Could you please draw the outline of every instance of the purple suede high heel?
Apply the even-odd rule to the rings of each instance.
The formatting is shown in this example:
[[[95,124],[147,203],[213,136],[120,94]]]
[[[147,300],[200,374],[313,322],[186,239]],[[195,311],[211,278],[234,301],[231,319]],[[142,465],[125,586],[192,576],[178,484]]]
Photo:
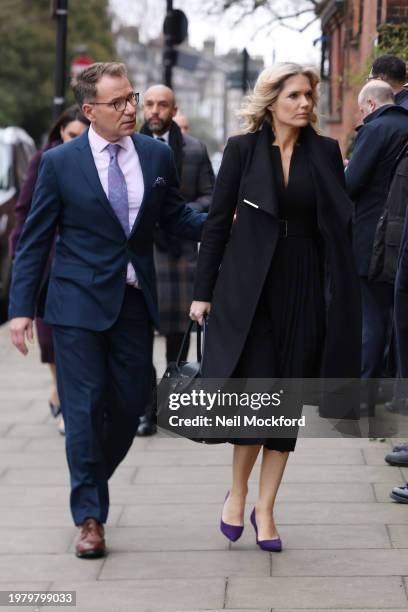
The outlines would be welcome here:
[[[220,529],[224,536],[228,539],[233,542],[237,541],[241,536],[243,532],[244,526],[237,526],[226,523],[221,518],[220,525]],[[230,492],[228,491],[226,496],[224,502],[228,499]]]
[[[273,552],[280,552],[282,549],[282,542],[280,538],[276,538],[269,540],[258,540],[258,530],[256,522],[255,507],[250,515],[250,519],[255,531],[256,535],[256,542],[259,547],[263,550]]]

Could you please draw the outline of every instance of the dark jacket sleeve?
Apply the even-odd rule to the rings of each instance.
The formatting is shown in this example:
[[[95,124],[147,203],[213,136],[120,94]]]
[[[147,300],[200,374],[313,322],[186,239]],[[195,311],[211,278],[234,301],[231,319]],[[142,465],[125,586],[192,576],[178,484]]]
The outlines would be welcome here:
[[[190,206],[186,205],[179,189],[179,181],[172,152],[168,148],[168,162],[166,192],[165,201],[158,220],[160,227],[171,234],[190,240],[200,242],[203,225],[207,217],[207,213],[200,213],[193,210]]]
[[[226,146],[221,165],[216,181],[213,198],[208,217],[203,233],[199,254],[194,293],[194,299],[201,301],[211,301],[213,292],[222,258],[229,238],[234,215],[236,209],[241,178],[241,169],[240,154],[238,146],[234,139],[230,139]]]
[[[37,298],[43,274],[54,240],[60,212],[60,197],[57,179],[54,167],[48,152],[42,156],[38,179],[35,188],[31,208],[24,226],[17,248],[12,273],[12,279],[9,303],[9,318],[18,317],[34,317]]]
[[[209,158],[206,146],[202,143],[200,143],[201,147],[201,153],[199,163],[196,192],[197,193],[196,198],[188,203],[192,208],[198,212],[208,212],[210,206],[214,188],[215,178],[214,172]]]
[[[27,175],[20,192],[18,200],[15,207],[15,223],[9,239],[9,252],[11,257],[15,257],[16,248],[25,222],[31,207],[32,200],[35,186],[38,176],[39,168],[42,155],[42,151],[38,151],[31,159],[27,170]]]
[[[381,152],[381,139],[376,128],[368,124],[362,127],[358,132],[352,156],[346,170],[346,183],[347,191],[352,199],[356,198],[361,190],[365,188],[377,165]]]
[[[345,171],[343,162],[343,158],[338,141],[336,140],[332,140],[332,151],[331,153],[333,161],[333,164],[336,176],[343,187],[346,188]]]

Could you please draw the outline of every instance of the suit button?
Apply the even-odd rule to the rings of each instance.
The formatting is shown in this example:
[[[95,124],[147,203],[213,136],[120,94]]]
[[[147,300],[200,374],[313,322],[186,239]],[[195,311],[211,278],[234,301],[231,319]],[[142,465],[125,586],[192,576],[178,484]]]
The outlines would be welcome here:
[[[127,277],[127,272],[126,270],[122,272],[122,276],[125,280]]]

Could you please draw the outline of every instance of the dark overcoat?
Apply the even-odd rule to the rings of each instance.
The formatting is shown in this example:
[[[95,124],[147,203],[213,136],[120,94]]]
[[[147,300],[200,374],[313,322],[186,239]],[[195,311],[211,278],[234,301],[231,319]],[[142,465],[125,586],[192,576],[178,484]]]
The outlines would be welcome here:
[[[154,253],[157,278],[160,320],[160,332],[165,335],[173,333],[184,333],[188,325],[188,312],[192,299],[197,260],[197,243],[187,240],[178,239],[177,248],[178,252],[176,256],[171,250],[163,251],[156,247]],[[215,180],[214,174],[205,144],[187,134],[182,136],[182,154],[180,184],[180,193],[190,207],[199,212],[207,212],[210,204]]]
[[[175,333],[184,333],[188,325],[188,312],[192,299],[197,260],[197,243],[189,240],[176,239],[163,232],[156,232],[154,255],[157,279],[160,320],[160,332],[164,335]],[[172,121],[170,132],[169,145],[173,151],[180,176],[180,192],[188,205],[198,212],[207,212],[210,204],[215,180],[214,174],[205,144],[188,134],[183,135],[177,125]],[[152,136],[145,123],[141,133]],[[177,131],[177,139],[172,137]]]
[[[353,249],[359,276],[368,276],[373,249],[376,227],[385,205],[391,178],[397,157],[408,139],[408,111],[401,107],[390,103],[379,108],[364,119],[364,124],[359,128],[352,156],[346,171],[346,179],[347,191],[355,206],[353,224]]]
[[[202,371],[204,376],[214,378],[227,378],[231,376],[242,352],[278,241],[279,207],[271,169],[273,135],[270,124],[266,122],[259,132],[229,138],[217,180],[209,216],[204,228],[198,263],[194,299],[212,302]],[[309,126],[302,131],[302,138],[307,148],[310,161],[311,177],[315,184],[317,199],[319,229],[323,238],[326,269],[326,329],[321,370],[321,377],[360,377],[361,359],[361,317],[360,288],[351,248],[351,226],[352,204],[345,192],[342,158],[337,141],[319,135]]]

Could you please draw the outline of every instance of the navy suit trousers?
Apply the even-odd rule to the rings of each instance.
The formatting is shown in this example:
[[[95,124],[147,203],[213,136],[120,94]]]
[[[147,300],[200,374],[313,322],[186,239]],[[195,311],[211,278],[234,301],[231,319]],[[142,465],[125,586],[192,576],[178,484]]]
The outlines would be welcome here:
[[[118,319],[112,327],[102,332],[67,326],[53,326],[56,357],[58,385],[66,433],[66,449],[71,481],[71,511],[75,524],[79,526],[87,517],[93,517],[102,523],[106,523],[109,507],[108,479],[125,456],[131,445],[151,390],[153,331],[151,319],[141,290],[127,287]]]

